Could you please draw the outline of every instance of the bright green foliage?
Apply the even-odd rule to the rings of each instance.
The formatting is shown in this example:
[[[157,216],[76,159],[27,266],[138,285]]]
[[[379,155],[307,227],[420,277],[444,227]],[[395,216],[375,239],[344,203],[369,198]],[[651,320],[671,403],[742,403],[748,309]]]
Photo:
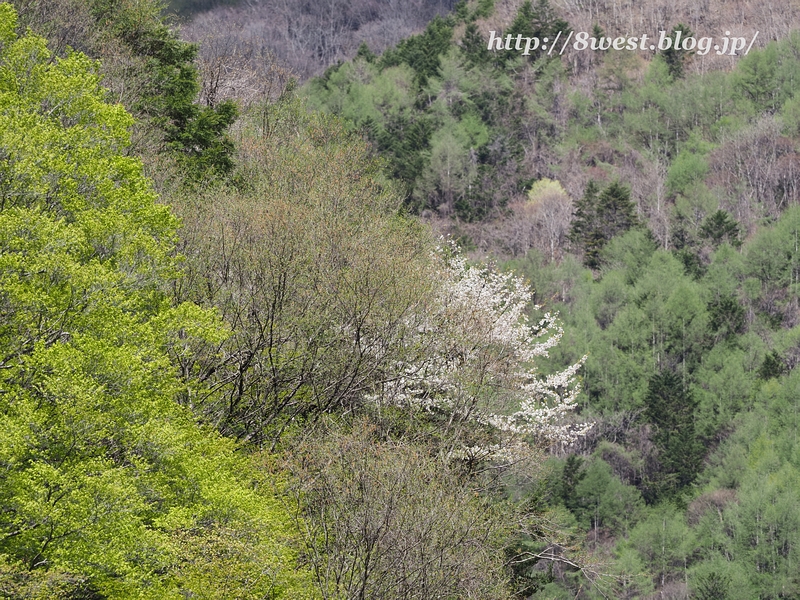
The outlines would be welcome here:
[[[616,550],[614,563],[612,567],[612,574],[616,579],[616,590],[619,598],[631,598],[646,597],[654,591],[653,582],[643,560],[635,549],[627,545],[623,545]]]
[[[700,240],[708,239],[706,265],[702,276],[691,278],[672,254],[656,248],[643,232],[634,230],[613,239],[600,253],[604,267],[593,277],[568,260],[559,266],[535,262],[533,255],[515,265],[529,273],[544,302],[563,310],[572,353],[589,353],[584,378],[588,410],[599,414],[599,424],[622,445],[624,451],[597,451],[614,472],[577,470],[586,474],[576,486],[586,496],[572,508],[581,514],[588,541],[594,534],[590,503],[604,515],[604,492],[623,485],[618,476],[634,484],[651,503],[660,497],[681,507],[650,506],[627,536],[618,532],[615,567],[631,594],[648,592],[634,583],[639,563],[652,577],[655,588],[687,581],[694,593],[714,597],[725,587],[728,598],[773,598],[798,588],[793,569],[800,557],[795,498],[798,418],[796,359],[799,333],[791,324],[796,293],[797,213],[792,207],[772,227],[765,227],[738,248],[726,242],[735,236],[735,223],[724,213],[701,220]],[[576,479],[574,459],[563,484],[570,489]],[[568,362],[571,354],[555,354],[553,369]],[[714,234],[725,232],[714,252]],[[597,534],[604,534],[602,519]]]
[[[226,174],[232,167],[233,145],[225,133],[236,117],[237,109],[232,102],[224,102],[214,106],[201,106],[195,103],[200,89],[198,69],[195,64],[198,48],[181,40],[174,29],[169,27],[162,13],[163,5],[157,0],[141,0],[133,3],[123,0],[55,0],[42,9],[28,0],[13,0],[27,24],[36,32],[42,32],[57,45],[55,54],[63,53],[67,45],[80,49],[92,57],[102,60],[101,70],[107,86],[112,87],[114,99],[123,104],[137,119],[134,128],[135,149],[139,152],[165,153],[177,159],[190,178],[197,179]],[[48,9],[54,13],[51,23]]]
[[[797,592],[796,566],[800,553],[800,524],[796,491],[800,474],[797,469],[798,392],[798,377],[795,371],[785,379],[764,383],[756,396],[757,406],[737,419],[737,429],[719,451],[708,474],[708,490],[700,499],[710,499],[698,507],[701,515],[696,527],[698,545],[708,560],[697,567],[697,585],[702,584],[712,570],[720,573],[720,579],[729,581],[730,598],[764,598],[779,597],[788,590],[790,595]]]
[[[452,205],[464,220],[473,220],[476,216],[480,217],[481,207],[477,207],[470,203],[470,192],[478,176],[477,169],[471,158],[470,149],[485,141],[486,136],[485,129],[480,122],[467,118],[458,123],[449,119],[442,128],[433,134],[430,141],[430,160],[415,190],[415,194],[423,205],[429,197],[438,197],[445,203]],[[472,132],[468,130],[471,124],[475,125]]]
[[[0,440],[0,569],[10,573],[11,587],[2,591],[12,597],[34,597],[38,594],[120,598],[263,597],[267,592],[301,598],[302,573],[293,573],[290,522],[264,480],[256,492],[257,472],[229,441],[199,426],[189,410],[178,406],[174,399],[189,383],[178,378],[170,356],[188,354],[197,339],[221,341],[227,335],[214,314],[190,304],[171,306],[161,288],[178,274],[174,253],[177,221],[165,206],[158,205],[136,159],[123,156],[132,119],[120,105],[106,105],[94,64],[80,53],[52,60],[43,39],[30,35],[16,39],[14,10],[4,2],[0,7],[0,363],[0,412],[4,434]],[[215,575],[225,562],[226,577]]]
[[[625,285],[632,285],[647,273],[653,256],[657,249],[655,241],[649,230],[636,228],[614,238],[604,246],[600,259],[604,266],[604,272],[616,275],[621,275],[624,279]]]
[[[628,409],[637,406],[643,406],[648,381],[654,373],[663,368],[678,368],[681,372],[690,373],[697,367],[706,348],[708,317],[702,288],[684,275],[682,267],[669,253],[658,251],[649,256],[640,269],[627,267],[627,273],[642,273],[635,281],[626,280],[618,270],[606,274],[593,295],[596,322],[605,330],[596,336],[587,366],[592,378],[588,386],[590,392],[598,395],[602,405]],[[629,261],[632,266],[638,263],[636,254],[629,254]],[[620,243],[639,234],[632,232],[621,238]],[[610,346],[612,351],[601,351]],[[647,257],[645,252],[639,259]]]
[[[693,539],[684,517],[673,507],[665,505],[654,510],[634,528],[630,536],[629,543],[631,547],[635,548],[656,583],[662,586],[671,579],[682,579],[682,572],[693,547]]]
[[[18,599],[43,600],[73,598],[96,598],[94,591],[87,583],[87,577],[66,573],[57,569],[29,571],[24,565],[7,562],[5,555],[0,555],[0,597],[7,599]]]
[[[758,111],[769,110],[775,110],[777,106],[778,96],[781,92],[782,88],[776,79],[776,68],[778,64],[778,58],[779,50],[775,44],[771,44],[762,51],[750,54],[742,60],[734,80],[740,93],[752,103]]]
[[[417,90],[414,71],[407,65],[403,64],[382,70],[370,63],[359,61],[354,64],[347,63],[337,68],[330,69],[324,77],[313,81],[310,86],[313,93],[312,102],[336,112],[362,126],[374,137],[379,148],[390,157],[390,171],[393,176],[403,181],[412,182],[424,167],[424,160],[421,154],[428,146],[432,130],[431,119],[417,113],[414,108]]]
[[[753,296],[754,304],[768,326],[775,328],[788,319],[792,319],[792,311],[800,290],[798,286],[800,279],[800,208],[792,207],[786,211],[774,228],[760,232],[747,246],[745,253],[745,274],[751,280],[748,292]]]
[[[575,499],[577,506],[574,512],[585,525],[587,529],[593,531],[592,535],[597,536],[598,527],[625,535],[637,520],[643,504],[641,495],[635,487],[624,484],[614,475],[610,466],[598,456],[592,460],[586,468],[575,488]]]
[[[681,150],[671,165],[667,177],[666,184],[670,191],[675,194],[686,194],[691,193],[694,186],[703,181],[707,174],[709,169],[707,160],[704,155],[705,148],[685,148]]]
[[[736,414],[750,406],[753,385],[757,374],[753,370],[752,355],[760,350],[756,336],[749,335],[742,340],[736,338],[737,346],[730,344],[719,344],[706,354],[702,363],[695,375],[696,384],[692,388],[692,392],[698,401],[695,426],[697,434],[708,439],[714,439],[720,432],[724,433]],[[743,350],[738,346],[748,347],[748,351]]]

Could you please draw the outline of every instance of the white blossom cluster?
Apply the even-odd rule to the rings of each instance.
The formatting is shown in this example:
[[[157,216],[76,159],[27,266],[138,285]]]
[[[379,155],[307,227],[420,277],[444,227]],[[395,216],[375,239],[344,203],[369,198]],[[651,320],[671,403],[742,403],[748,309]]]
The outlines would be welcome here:
[[[554,314],[547,313],[536,323],[530,323],[526,312],[532,300],[532,290],[521,278],[486,267],[472,265],[451,245],[443,245],[437,254],[440,282],[435,298],[410,319],[407,338],[404,342],[407,359],[398,366],[398,373],[372,400],[448,415],[448,425],[470,422],[493,430],[496,443],[471,450],[500,457],[518,447],[522,440],[534,440],[539,444],[569,444],[587,432],[591,425],[564,425],[564,416],[575,408],[580,388],[575,376],[584,359],[559,373],[542,377],[536,370],[536,359],[545,356],[561,339],[563,332]]]

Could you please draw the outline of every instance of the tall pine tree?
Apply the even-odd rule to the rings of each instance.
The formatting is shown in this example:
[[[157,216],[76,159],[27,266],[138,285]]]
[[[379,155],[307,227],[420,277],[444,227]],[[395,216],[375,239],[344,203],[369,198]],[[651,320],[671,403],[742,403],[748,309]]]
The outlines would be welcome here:
[[[661,467],[658,480],[654,482],[648,500],[652,501],[665,496],[673,496],[682,489],[693,482],[699,470],[702,456],[702,449],[696,435],[694,414],[697,402],[679,375],[669,370],[664,370],[651,378],[645,401],[646,405],[645,416],[654,429],[653,440],[658,450],[658,457]]]

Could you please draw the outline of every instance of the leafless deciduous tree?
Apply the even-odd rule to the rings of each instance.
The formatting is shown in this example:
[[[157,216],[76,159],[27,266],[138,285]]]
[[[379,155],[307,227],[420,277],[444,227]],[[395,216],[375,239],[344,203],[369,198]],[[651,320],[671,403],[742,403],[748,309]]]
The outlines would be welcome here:
[[[98,40],[96,28],[92,27],[93,21],[88,4],[82,0],[19,0],[14,3],[21,23],[48,39],[48,47],[55,55],[63,55],[68,46],[72,48],[92,55]]]
[[[557,260],[561,257],[566,246],[566,238],[572,218],[573,206],[571,199],[559,182],[543,179],[536,184],[525,200],[517,200],[509,204],[509,213],[490,223],[481,223],[474,226],[466,225],[461,226],[481,250],[495,255],[516,256],[523,256],[532,248],[539,250],[549,260]]]
[[[304,557],[310,564],[325,598],[355,600],[367,598],[393,599],[468,598],[495,599],[508,598],[500,540],[507,533],[498,507],[476,493],[445,465],[431,458],[418,448],[396,441],[375,441],[368,425],[361,421],[351,434],[329,429],[310,437],[289,454],[286,465],[299,484],[295,491],[303,509],[297,519],[304,531]]]
[[[571,200],[560,185],[549,187],[535,194],[531,194],[528,203],[539,232],[534,241],[534,245],[545,252],[551,260],[555,260],[560,254],[564,246],[572,217],[573,208]]]
[[[395,0],[324,0],[315,2],[288,0],[262,0],[249,2],[237,7],[220,7],[197,16],[183,28],[183,34],[188,40],[202,42],[208,39],[228,39],[224,44],[237,47],[250,46],[257,54],[274,56],[277,62],[293,71],[301,80],[320,73],[329,66],[354,56],[359,45],[364,42],[377,54],[412,34],[422,30],[435,15],[447,13],[454,4],[453,0],[410,0],[406,2]]]
[[[759,219],[765,217],[776,217],[788,206],[800,201],[800,157],[792,140],[781,134],[780,127],[774,117],[766,117],[746,130],[733,134],[712,154],[708,182],[713,187],[723,190],[721,205],[737,219],[746,229],[751,230]]]
[[[532,200],[511,204],[512,214],[505,228],[507,233],[507,245],[512,255],[523,255],[531,248],[536,248],[551,260],[555,260],[561,256],[572,216],[572,201],[563,191],[550,191]]]
[[[409,223],[391,219],[402,198],[381,180],[363,142],[345,131],[342,125],[319,116],[308,116],[301,102],[286,100],[265,109],[254,110],[240,122],[238,162],[242,179],[249,182],[247,189],[221,188],[208,191],[204,198],[173,198],[172,206],[184,221],[183,235],[187,277],[175,296],[216,307],[235,332],[229,339],[204,349],[204,360],[192,364],[181,358],[185,372],[196,371],[216,394],[199,393],[187,399],[225,433],[258,443],[277,438],[296,419],[311,417],[333,409],[352,409],[401,357],[403,330],[414,325],[407,318],[432,284],[428,239]]]
[[[218,29],[206,31],[204,37],[198,40],[199,48],[197,63],[200,73],[202,87],[200,100],[210,107],[226,100],[235,100],[242,106],[249,106],[256,102],[274,100],[284,91],[292,75],[290,68],[280,64],[277,58],[263,41],[248,30],[243,18],[231,13],[234,18],[227,24],[232,30]],[[231,30],[238,32],[232,35]]]

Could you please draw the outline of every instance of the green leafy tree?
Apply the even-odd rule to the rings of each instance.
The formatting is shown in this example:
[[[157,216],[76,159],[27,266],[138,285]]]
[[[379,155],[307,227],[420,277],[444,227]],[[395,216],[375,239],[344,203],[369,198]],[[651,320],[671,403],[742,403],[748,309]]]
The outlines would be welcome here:
[[[630,189],[615,181],[608,185],[599,196],[597,205],[598,209],[599,228],[605,240],[609,240],[615,236],[626,231],[638,224],[635,208],[630,196]]]
[[[684,579],[686,562],[692,551],[692,533],[686,522],[685,516],[668,503],[651,510],[647,516],[631,532],[628,542],[639,554],[657,586],[663,587],[667,582]]]
[[[670,165],[666,183],[670,191],[674,194],[689,195],[696,192],[693,188],[703,181],[709,170],[708,162],[702,151],[706,149],[703,144],[698,144],[699,148],[692,147],[681,150]]]
[[[787,319],[791,319],[794,304],[798,298],[800,275],[800,211],[794,206],[785,211],[774,227],[760,232],[750,241],[745,252],[745,276],[749,276],[753,285],[747,289],[755,308],[770,328],[777,328]]]
[[[709,325],[712,332],[721,337],[727,339],[734,335],[743,333],[745,329],[745,310],[741,303],[738,299],[727,296],[722,296],[709,303]]]
[[[641,495],[635,487],[624,484],[613,473],[610,465],[600,458],[596,456],[584,471],[585,476],[577,484],[575,490],[578,506],[576,513],[591,532],[592,539],[599,539],[599,529],[603,528],[615,533],[626,534],[638,519],[643,503]]]
[[[444,18],[437,15],[428,25],[423,33],[403,40],[393,49],[386,51],[380,59],[380,64],[383,68],[405,63],[415,71],[417,83],[423,88],[427,83],[428,79],[438,74],[440,65],[440,55],[445,54],[449,48],[451,41],[454,25],[451,18]]]
[[[578,498],[576,494],[576,489],[578,485],[586,476],[586,472],[582,470],[584,459],[576,455],[570,455],[564,464],[558,493],[565,507],[571,510],[577,509],[578,503]]]
[[[715,571],[713,571],[704,576],[698,577],[694,585],[694,597],[700,600],[726,600],[728,597],[728,592],[730,585],[729,580],[723,575]]]
[[[592,28],[592,35],[595,39],[599,39],[605,36],[605,32],[599,24],[595,22]],[[608,48],[604,49],[600,49],[600,52],[607,52]]]
[[[780,50],[774,43],[761,50],[750,53],[741,60],[735,73],[732,78],[736,91],[744,98],[751,103],[756,112],[773,111],[780,105],[780,97],[786,88],[778,83],[778,70]]]
[[[3,150],[0,201],[0,406],[4,433],[0,441],[0,568],[3,594],[19,597],[64,593],[70,597],[176,598],[201,594],[208,598],[310,595],[305,571],[294,571],[293,526],[272,491],[273,478],[261,475],[232,442],[197,424],[197,417],[175,401],[181,393],[202,387],[195,381],[178,377],[173,358],[190,354],[198,341],[219,342],[228,334],[215,315],[190,304],[171,305],[164,289],[179,274],[175,251],[177,220],[164,205],[158,204],[138,160],[124,155],[132,120],[121,105],[106,104],[95,64],[79,52],[53,59],[43,39],[32,35],[16,37],[16,14],[7,2],[0,4],[0,146]],[[197,547],[210,548],[201,561],[193,560]],[[213,576],[222,561],[226,561],[226,577]]]
[[[603,241],[599,233],[593,226],[597,219],[597,207],[600,190],[596,182],[591,179],[586,188],[583,197],[575,205],[575,213],[570,231],[569,238],[585,256],[584,261],[587,266],[593,267],[598,265],[597,257]]]
[[[374,63],[377,57],[370,49],[366,42],[362,42],[359,46],[354,60],[361,59],[369,63]]]
[[[419,184],[415,191],[421,202],[427,205],[453,207],[461,217],[468,221],[473,219],[473,207],[468,201],[471,188],[477,176],[477,169],[472,158],[470,134],[449,119],[449,122],[431,137],[430,157],[427,168],[419,180]]]
[[[233,145],[227,134],[227,129],[237,116],[237,107],[230,101],[204,107],[196,103],[200,87],[198,70],[195,64],[198,49],[196,45],[182,41],[175,30],[167,25],[160,2],[149,0],[133,3],[122,0],[82,0],[61,5],[56,17],[44,11],[30,10],[30,4],[22,0],[16,0],[26,18],[25,24],[56,39],[61,30],[68,29],[70,36],[58,49],[58,54],[64,54],[67,45],[81,49],[89,56],[102,60],[101,70],[115,97],[136,117],[134,141],[137,151],[145,153],[164,153],[177,159],[190,178],[201,179],[228,173],[233,165]],[[55,2],[47,5],[55,8],[61,3]],[[53,18],[61,23],[50,23]]]
[[[767,353],[758,371],[759,379],[767,380],[781,376],[786,373],[786,364],[778,352],[774,350],[768,353]]]
[[[485,40],[481,35],[475,23],[470,23],[466,26],[461,43],[461,49],[466,61],[469,66],[478,66],[488,64],[492,59],[491,51],[487,50],[487,45]]]
[[[474,18],[485,18],[491,15],[492,11],[494,8],[494,0],[478,0],[473,14]]]

